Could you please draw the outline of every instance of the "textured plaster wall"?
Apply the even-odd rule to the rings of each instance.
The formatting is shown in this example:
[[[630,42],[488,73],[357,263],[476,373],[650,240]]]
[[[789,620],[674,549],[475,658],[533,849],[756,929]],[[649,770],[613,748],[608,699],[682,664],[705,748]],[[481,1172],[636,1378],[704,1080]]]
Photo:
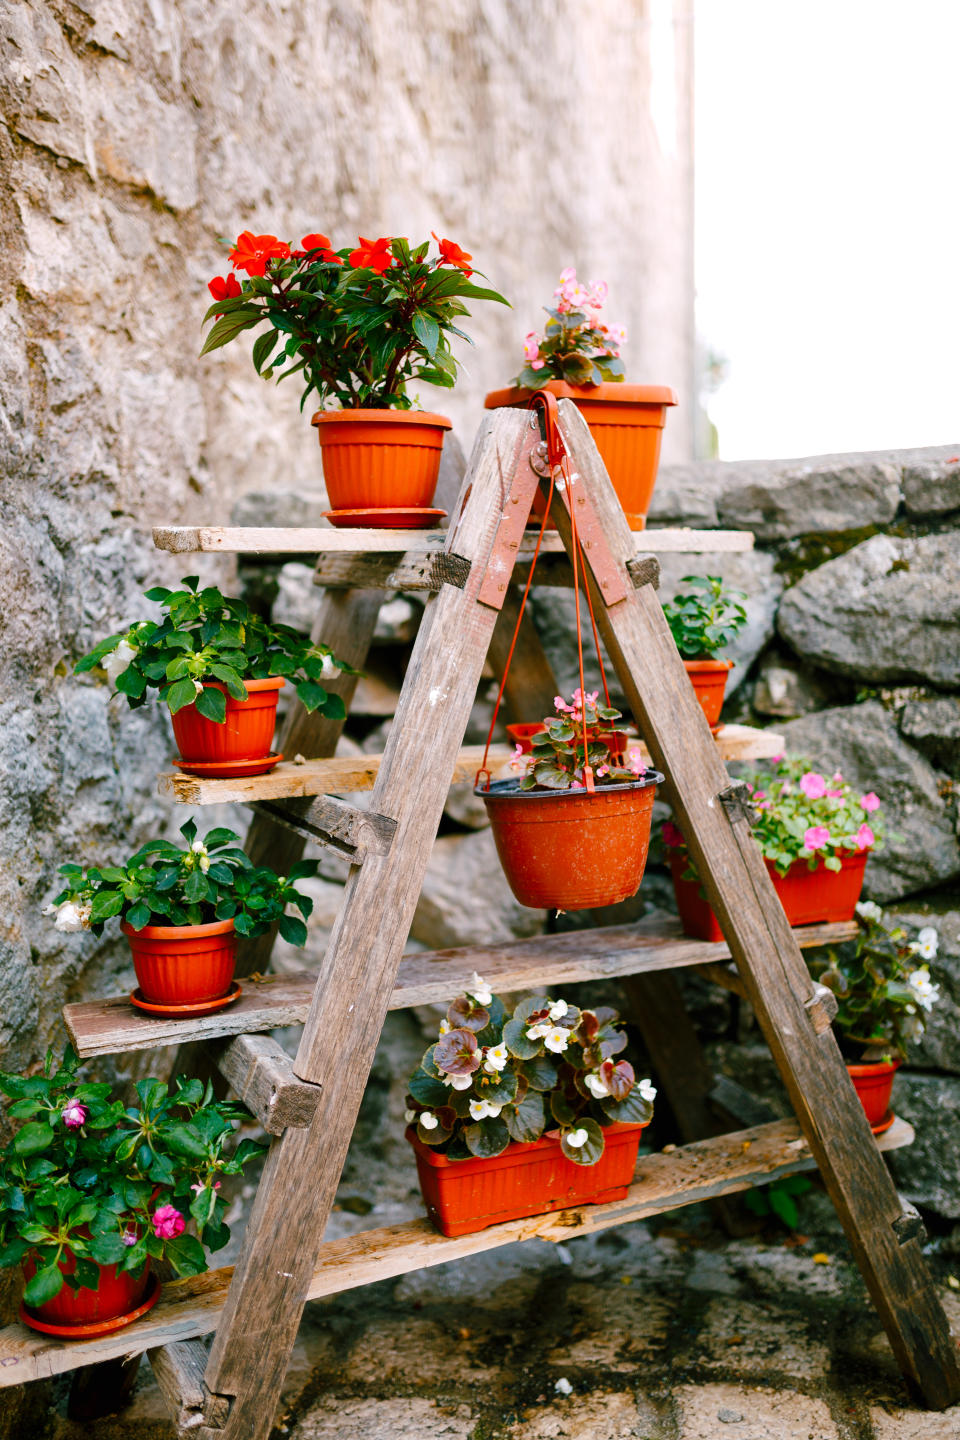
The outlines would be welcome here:
[[[588,7],[565,0],[55,0],[0,4],[0,668],[0,1043],[7,1066],[32,1059],[55,1037],[60,1004],[114,986],[125,961],[121,944],[54,933],[38,911],[54,892],[57,863],[111,859],[168,820],[155,797],[154,775],[170,754],[166,722],[152,707],[133,715],[69,672],[93,640],[135,617],[142,585],[182,574],[180,565],[151,551],[150,525],[226,518],[235,496],[249,490],[320,484],[317,448],[291,388],[274,389],[255,378],[245,351],[197,361],[206,280],[222,266],[216,238],[249,227],[295,238],[318,227],[338,237],[437,231],[457,238],[516,307],[479,316],[463,388],[443,401],[468,448],[485,390],[513,374],[521,342],[565,263],[610,281],[614,315],[630,327],[629,377],[691,390],[689,16],[674,22],[669,1],[605,0]],[[686,460],[691,422],[687,408],[670,417],[665,454]],[[230,578],[226,563],[204,572]]]

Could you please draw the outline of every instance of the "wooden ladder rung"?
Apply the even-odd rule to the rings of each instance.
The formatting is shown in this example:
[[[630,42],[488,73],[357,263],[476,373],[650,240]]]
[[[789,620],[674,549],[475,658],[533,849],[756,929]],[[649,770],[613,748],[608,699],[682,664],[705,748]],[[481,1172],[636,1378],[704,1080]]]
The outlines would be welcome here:
[[[368,854],[387,855],[391,848],[398,823],[391,818],[372,811],[363,810],[332,795],[320,795],[300,813],[294,809],[286,808],[282,801],[269,800],[252,803],[251,808],[277,824],[302,834],[313,843],[333,851],[354,864],[361,864]]]
[[[320,1086],[298,1079],[293,1070],[293,1062],[277,1041],[265,1035],[244,1033],[233,1038],[216,1041],[209,1046],[211,1056],[220,1072],[239,1098],[253,1113],[266,1132],[279,1135],[286,1127],[305,1128],[312,1122],[320,1096]]]
[[[379,588],[390,590],[436,592],[445,584],[453,584],[463,589],[469,575],[470,563],[461,557],[447,552],[367,553],[360,551],[351,553],[323,553],[318,557],[313,578],[314,583],[328,589]],[[542,555],[538,560],[535,572],[535,585],[540,588],[573,588],[573,571],[567,556],[562,552]],[[659,582],[659,564],[651,553],[627,560],[627,567],[635,586]],[[523,586],[528,579],[531,561],[519,561],[513,570],[512,583]]]
[[[212,1394],[205,1385],[203,1378],[208,1356],[207,1347],[200,1338],[174,1341],[147,1352],[158,1386],[166,1401],[179,1436],[206,1425],[216,1428],[222,1427],[229,1414],[230,1402],[228,1397]]]
[[[766,1184],[788,1174],[817,1168],[795,1120],[782,1120],[679,1147],[674,1151],[640,1157],[633,1185],[623,1200],[597,1205],[587,1205],[493,1226],[486,1230],[456,1238],[443,1237],[426,1218],[366,1231],[323,1244],[307,1297],[315,1299],[522,1240],[565,1241],[681,1207]],[[215,1331],[225,1302],[232,1266],[165,1284],[157,1305],[144,1318],[109,1336],[68,1343],[38,1334],[15,1322],[0,1330],[0,1387],[20,1384],[114,1358],[167,1347]],[[185,1387],[199,1399],[196,1387],[199,1350],[175,1351],[175,1365]],[[915,1131],[900,1118],[875,1143],[887,1152],[912,1143]],[[164,1382],[165,1393],[178,1397],[173,1382]]]

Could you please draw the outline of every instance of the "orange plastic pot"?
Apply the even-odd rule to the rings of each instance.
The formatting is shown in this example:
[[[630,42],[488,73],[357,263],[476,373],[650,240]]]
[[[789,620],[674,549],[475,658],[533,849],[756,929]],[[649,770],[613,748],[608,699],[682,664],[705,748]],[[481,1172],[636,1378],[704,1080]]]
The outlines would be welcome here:
[[[365,510],[431,507],[436,487],[445,431],[453,427],[449,419],[436,413],[360,408],[333,412],[319,411],[312,416],[322,452],[325,483],[332,510]]]
[[[645,777],[629,784],[599,787],[592,796],[583,790],[557,792],[521,791],[516,780],[497,781],[488,790],[478,787],[476,792],[485,802],[498,854],[511,890],[520,903],[531,908],[572,910],[612,905],[633,896],[640,886],[647,856],[655,788],[663,776],[648,770]]]
[[[76,1292],[65,1284],[54,1298],[39,1306],[26,1308],[27,1314],[48,1325],[61,1326],[81,1326],[113,1320],[137,1309],[144,1297],[150,1277],[150,1261],[149,1256],[140,1273],[119,1272],[116,1264],[98,1266],[99,1282],[96,1290],[82,1285]],[[76,1269],[76,1258],[71,1250],[66,1249],[57,1267],[65,1275],[71,1275]],[[21,1263],[25,1279],[29,1281],[36,1272],[36,1262],[27,1255]]]
[[[226,717],[223,723],[212,721],[198,712],[195,705],[185,706],[171,717],[175,739],[183,762],[202,764],[206,775],[215,776],[216,771],[208,767],[218,764],[231,767],[224,772],[229,776],[235,774],[237,762],[262,760],[270,754],[275,729],[279,689],[286,683],[281,677],[244,680],[249,697],[242,701],[232,699],[221,682],[204,682],[204,688],[217,688],[226,696]]]
[[[697,699],[710,726],[715,728],[719,723],[728,676],[735,662],[728,660],[699,659],[682,661],[692,683]]]
[[[542,722],[529,722],[505,726],[508,735],[513,742],[520,745],[522,754],[531,754],[533,747],[533,739],[545,730],[545,726]],[[625,753],[630,736],[615,734],[607,738],[611,752],[617,755]]]
[[[890,1118],[891,1100],[894,1077],[902,1062],[898,1060],[872,1063],[847,1064],[847,1070],[872,1128],[878,1130],[886,1127],[886,1123]]]
[[[455,1236],[480,1231],[492,1225],[586,1203],[603,1203],[624,1198],[633,1179],[643,1124],[614,1123],[604,1129],[604,1153],[594,1166],[581,1166],[564,1157],[557,1132],[549,1133],[531,1144],[511,1143],[501,1154],[492,1158],[453,1161],[419,1141],[412,1126],[405,1135],[415,1151],[419,1182],[429,1217],[445,1236]]]
[[[770,860],[764,862],[791,926],[852,920],[862,888],[869,850],[840,854],[841,870],[836,872],[827,869],[822,861],[811,871],[806,860],[795,861],[784,877],[779,874]],[[718,921],[708,901],[700,893],[699,881],[682,879],[687,863],[686,855],[673,850],[668,856],[678,909],[685,935],[713,942],[721,942],[724,937]]]
[[[558,380],[548,380],[543,387],[558,397],[572,399],[584,416],[632,530],[643,530],[655,485],[667,408],[677,404],[677,394],[669,387],[607,382],[594,386],[574,386]],[[489,393],[485,399],[485,408],[521,407],[526,405],[534,391],[517,386]]]
[[[138,931],[122,921],[121,928],[129,942],[142,998],[150,1003],[174,1006],[200,1003],[224,996],[230,988],[235,968],[238,938],[234,930],[234,921],[230,919],[193,926],[148,926]]]

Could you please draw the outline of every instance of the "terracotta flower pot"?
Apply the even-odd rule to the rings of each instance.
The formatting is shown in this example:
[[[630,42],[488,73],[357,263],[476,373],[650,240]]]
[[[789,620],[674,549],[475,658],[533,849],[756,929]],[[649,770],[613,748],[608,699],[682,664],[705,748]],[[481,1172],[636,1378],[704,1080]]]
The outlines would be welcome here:
[[[270,753],[276,724],[278,693],[286,682],[280,677],[244,680],[249,697],[243,701],[234,700],[220,682],[204,682],[204,688],[215,688],[223,692],[226,699],[226,717],[224,723],[217,723],[200,714],[194,705],[185,706],[171,717],[175,739],[185,768],[193,762],[204,767],[204,773],[215,777],[218,771],[210,766],[223,766],[225,775],[236,775],[238,763],[263,761]]]
[[[430,508],[437,482],[445,430],[452,428],[452,421],[436,413],[360,408],[351,410],[315,412],[311,423],[316,426],[322,453],[325,484],[333,511]]]
[[[412,1126],[405,1133],[416,1154],[419,1183],[429,1216],[444,1235],[455,1236],[478,1231],[495,1224],[586,1203],[603,1203],[624,1198],[633,1179],[643,1124],[614,1123],[604,1129],[605,1152],[594,1166],[580,1166],[562,1154],[559,1137],[555,1131],[530,1144],[512,1143],[494,1158],[453,1161],[419,1141]]]
[[[861,891],[869,850],[858,852],[840,854],[841,870],[836,872],[827,869],[821,861],[812,871],[805,860],[795,861],[784,877],[778,874],[772,861],[766,860],[766,867],[791,926],[852,920]],[[686,855],[675,850],[669,853],[669,862],[678,909],[685,935],[717,943],[724,939],[719,923],[708,901],[700,893],[699,881],[681,878],[687,865]]]
[[[545,730],[545,726],[542,722],[528,722],[506,726],[506,731],[509,737],[515,744],[519,744],[523,754],[531,754],[533,747],[533,739]],[[618,755],[625,753],[631,737],[627,735],[614,734],[607,739],[612,753]]]
[[[543,387],[559,397],[572,399],[586,420],[632,530],[643,530],[655,484],[667,408],[677,404],[677,394],[669,387],[607,382],[594,386],[573,386],[559,380],[548,380]],[[526,406],[534,390],[513,387],[489,393],[485,399],[485,408]]]
[[[734,662],[730,660],[699,659],[682,661],[693,686],[698,701],[710,726],[714,728],[718,726],[729,672],[733,667]]]
[[[25,1307],[28,1317],[33,1317],[47,1325],[62,1326],[83,1326],[110,1321],[136,1310],[144,1298],[150,1276],[149,1256],[140,1273],[118,1271],[116,1264],[98,1266],[100,1282],[95,1290],[84,1286],[75,1291],[65,1284],[53,1299],[35,1307]],[[72,1251],[66,1248],[58,1267],[64,1275],[71,1275],[76,1268],[76,1260]],[[36,1262],[27,1255],[21,1263],[25,1279],[29,1281],[36,1272]]]
[[[597,788],[593,796],[582,790],[559,792],[521,791],[513,779],[495,782],[488,790],[476,789],[485,802],[501,864],[516,899],[530,908],[584,909],[615,904],[637,893],[646,863],[656,785],[663,777],[650,770],[634,783]]]
[[[902,1062],[898,1060],[872,1063],[847,1064],[847,1069],[871,1126],[876,1133],[886,1128],[890,1120],[891,1099],[894,1077]]]
[[[238,938],[234,930],[234,921],[230,919],[194,926],[149,926],[137,931],[123,921],[120,927],[130,943],[137,978],[143,999],[151,1003],[170,1006],[196,1004],[222,997],[229,991],[234,974]]]

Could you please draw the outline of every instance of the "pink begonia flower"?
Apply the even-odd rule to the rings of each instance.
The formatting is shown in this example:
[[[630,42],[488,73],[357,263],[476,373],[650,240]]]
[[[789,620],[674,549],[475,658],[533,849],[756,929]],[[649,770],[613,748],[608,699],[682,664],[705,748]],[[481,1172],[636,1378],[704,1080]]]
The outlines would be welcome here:
[[[753,792],[753,801],[758,802],[766,799],[766,792],[762,790],[757,790]]]
[[[875,793],[871,791],[863,795],[860,800],[861,809],[869,813],[874,811],[880,807],[881,802],[879,798]]]
[[[597,308],[601,307],[605,302],[608,296],[609,288],[607,282],[601,280],[598,282],[593,282],[591,286],[592,302],[593,306]]]
[[[185,1228],[185,1222],[182,1214],[174,1207],[168,1204],[160,1207],[154,1212],[152,1219],[154,1230],[157,1237],[163,1239],[171,1239],[181,1234]]]
[[[597,768],[596,774],[598,778],[602,777],[610,773],[610,766],[603,764]]]
[[[857,849],[862,850],[870,848],[874,844],[875,838],[873,831],[865,821],[859,827],[856,838]]]
[[[810,799],[820,799],[826,794],[827,786],[824,777],[816,772],[806,772],[800,777],[799,786],[806,797]]]
[[[87,1108],[75,1098],[68,1101],[62,1113],[62,1119],[67,1128],[74,1129],[82,1127],[87,1117]]]
[[[682,832],[674,822],[669,820],[664,823],[662,831],[664,842],[667,846],[674,848],[680,847],[684,845],[684,837]]]
[[[545,367],[546,362],[542,359],[539,358],[529,361],[530,368],[537,371]]]
[[[830,789],[826,791],[827,798],[843,798],[843,791],[839,789]]]
[[[804,833],[804,847],[811,851],[820,850],[830,843],[830,833],[827,827],[822,825],[810,827]]]
[[[642,753],[638,748],[631,748],[628,752],[628,767],[634,775],[640,775],[644,769]]]
[[[200,1182],[196,1182],[190,1186],[190,1189],[198,1194],[206,1188],[206,1185]],[[221,1181],[215,1181],[213,1187],[214,1190],[219,1190],[221,1187]]]
[[[784,761],[785,757],[783,754],[778,754],[770,757],[771,764],[778,765]]]
[[[539,337],[536,332],[529,332],[525,338],[523,352],[526,359],[530,361],[536,360],[539,356]]]
[[[561,286],[576,281],[576,271],[575,267],[566,267],[560,274]]]
[[[838,769],[834,774],[832,778],[832,784],[837,785],[842,784],[843,780],[842,774]]]

